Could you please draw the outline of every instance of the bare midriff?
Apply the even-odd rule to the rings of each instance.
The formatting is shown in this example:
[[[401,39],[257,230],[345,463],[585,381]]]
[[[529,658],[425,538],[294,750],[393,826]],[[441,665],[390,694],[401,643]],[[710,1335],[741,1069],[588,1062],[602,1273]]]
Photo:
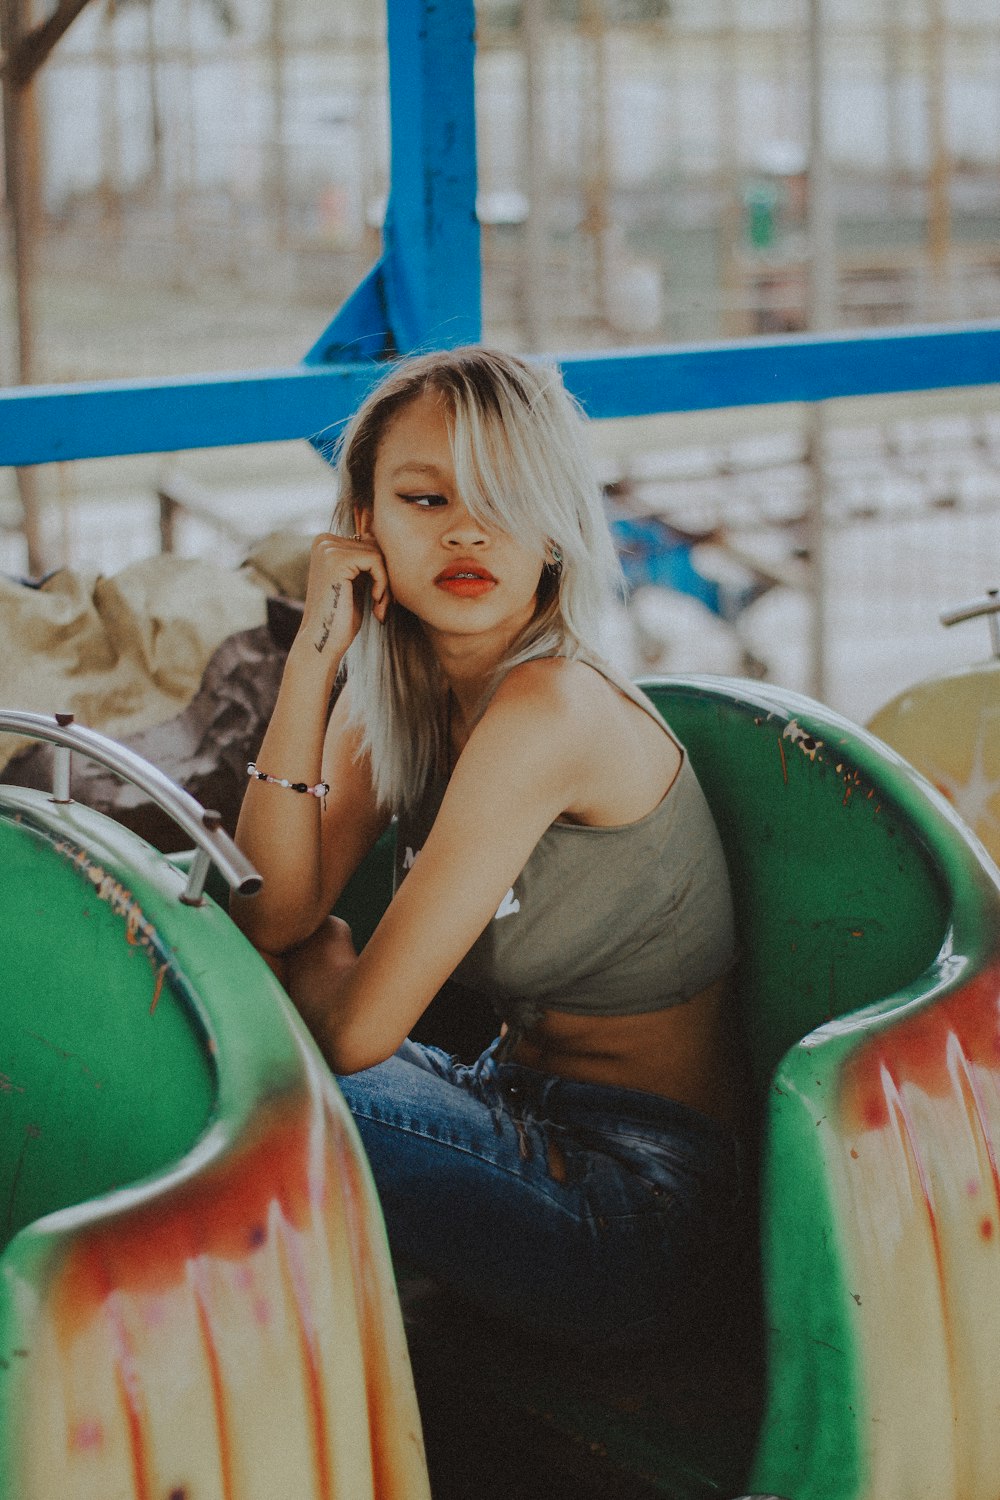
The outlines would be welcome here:
[[[653,1093],[678,1101],[728,1126],[739,1126],[744,1088],[739,1045],[732,1019],[731,980],[727,974],[684,1003],[653,1012],[621,1016],[584,1016],[551,1010],[517,1043],[512,1060],[532,1069],[578,1081]]]

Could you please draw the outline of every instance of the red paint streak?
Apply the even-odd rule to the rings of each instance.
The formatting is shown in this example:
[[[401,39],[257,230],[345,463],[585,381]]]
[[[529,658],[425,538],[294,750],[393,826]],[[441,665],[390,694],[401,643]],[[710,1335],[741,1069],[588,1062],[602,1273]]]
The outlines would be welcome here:
[[[115,1361],[115,1383],[125,1415],[132,1468],[135,1500],[152,1500],[152,1494],[138,1374],[135,1363],[134,1352],[121,1311],[118,1298],[113,1292],[105,1300],[105,1311],[111,1325],[116,1354]]]
[[[788,781],[787,766],[785,754],[782,742],[780,738],[777,742],[781,760],[783,780],[787,786]]]
[[[978,1126],[980,1138],[989,1162],[995,1200],[1000,1210],[1000,1177],[994,1144],[991,1136],[985,1102],[982,1097],[979,1083],[964,1051],[959,1050],[958,1055],[955,1060],[961,1066],[963,1080],[973,1107],[968,1111]]]
[[[161,964],[158,970],[155,983],[154,990],[149,1010],[151,1017],[155,1012],[161,996],[165,976],[167,968],[167,964]]]
[[[67,1344],[97,1315],[112,1291],[152,1300],[184,1282],[189,1262],[200,1254],[239,1264],[264,1242],[271,1204],[277,1204],[285,1221],[296,1227],[307,1226],[310,1214],[308,1184],[310,1125],[308,1095],[286,1095],[261,1113],[249,1139],[167,1193],[124,1210],[85,1231],[70,1247],[57,1285],[52,1288],[53,1312],[62,1337]]]
[[[980,1225],[980,1234],[984,1241],[989,1241],[993,1235],[993,1224],[992,1220],[988,1218],[984,1218]]]
[[[331,1121],[331,1143],[335,1152],[334,1168],[342,1185],[348,1243],[354,1272],[353,1282],[364,1360],[373,1492],[376,1497],[388,1497],[402,1492],[402,1476],[396,1472],[399,1414],[394,1403],[397,1380],[394,1372],[388,1368],[387,1352],[382,1331],[382,1313],[377,1290],[377,1277],[368,1235],[363,1231],[368,1217],[368,1194],[360,1163],[348,1140],[336,1121]]]
[[[900,1090],[899,1081],[886,1070],[883,1075],[884,1091],[888,1106],[894,1111],[901,1127],[903,1142],[919,1183],[927,1217],[940,1293],[943,1326],[951,1375],[950,1389],[955,1390],[955,1363],[952,1331],[948,1312],[946,1275],[940,1233],[925,1164],[919,1150],[917,1133]]]
[[[236,1491],[234,1486],[232,1443],[225,1396],[225,1386],[217,1347],[212,1329],[208,1303],[208,1289],[204,1261],[200,1258],[191,1262],[191,1277],[200,1336],[209,1370],[213,1409],[215,1418],[223,1500],[235,1500]]]
[[[881,1129],[888,1123],[888,1107],[882,1081],[885,1070],[902,1085],[911,1083],[933,1097],[945,1097],[955,1088],[949,1064],[949,1038],[954,1037],[970,1067],[965,1068],[1000,1201],[1000,1177],[973,1066],[992,1072],[1000,1085],[1000,956],[958,990],[892,1025],[888,1030],[875,1035],[846,1062],[843,1080],[843,1107],[848,1128]]]
[[[295,1314],[306,1385],[318,1496],[323,1500],[333,1500],[331,1465],[323,1396],[323,1379],[320,1363],[316,1330],[306,1272],[299,1247],[295,1241],[295,1232],[282,1223],[280,1230],[283,1259]]]

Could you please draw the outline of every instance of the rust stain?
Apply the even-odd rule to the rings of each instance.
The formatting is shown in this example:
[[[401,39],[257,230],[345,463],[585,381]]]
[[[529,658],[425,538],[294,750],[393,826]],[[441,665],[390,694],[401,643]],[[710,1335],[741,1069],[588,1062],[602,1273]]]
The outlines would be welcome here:
[[[787,785],[788,779],[787,766],[783,744],[780,739],[778,745],[782,768],[783,781]]]
[[[64,840],[55,844],[56,851],[67,857],[74,866],[90,881],[99,899],[107,903],[116,914],[124,918],[126,923],[126,941],[133,946],[139,946],[150,950],[154,948],[157,934],[154,926],[144,915],[138,902],[131,892],[98,864],[92,860],[85,850],[73,846]]]
[[[129,946],[141,949],[154,967],[156,978],[149,1014],[154,1014],[160,999],[164,982],[171,968],[170,959],[164,960],[164,951],[155,924],[146,917],[138,901],[132,892],[99,864],[91,859],[87,851],[62,839],[53,845],[90,883],[97,897],[125,922],[125,940]]]
[[[0,1093],[16,1093],[23,1094],[25,1091],[24,1087],[15,1084],[8,1075],[0,1072]]]
[[[980,1225],[980,1235],[984,1241],[989,1241],[993,1235],[993,1221],[989,1218],[984,1218]]]
[[[149,1010],[151,1017],[155,1012],[161,996],[165,975],[168,967],[166,963],[162,963],[159,968],[156,977],[153,994]]]

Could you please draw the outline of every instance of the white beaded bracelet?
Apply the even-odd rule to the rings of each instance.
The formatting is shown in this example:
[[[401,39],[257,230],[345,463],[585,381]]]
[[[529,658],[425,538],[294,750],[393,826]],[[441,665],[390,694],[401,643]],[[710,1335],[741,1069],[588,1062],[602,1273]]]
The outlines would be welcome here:
[[[313,786],[309,786],[303,782],[292,782],[285,778],[278,778],[258,769],[254,762],[249,762],[247,766],[247,775],[260,781],[265,782],[319,798],[323,798],[328,794],[330,789],[328,783],[320,782]]]

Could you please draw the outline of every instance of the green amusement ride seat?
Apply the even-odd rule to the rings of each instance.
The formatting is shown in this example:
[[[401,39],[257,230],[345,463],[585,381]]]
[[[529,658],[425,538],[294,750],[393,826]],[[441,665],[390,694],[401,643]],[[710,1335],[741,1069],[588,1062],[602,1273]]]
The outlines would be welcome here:
[[[704,678],[643,684],[688,749],[717,819],[731,870],[740,936],[739,1002],[760,1129],[762,1358],[754,1361],[753,1312],[738,1342],[684,1368],[594,1369],[578,1359],[510,1349],[502,1329],[485,1352],[458,1322],[444,1339],[441,1300],[416,1319],[411,1341],[431,1455],[464,1411],[484,1410],[506,1438],[515,1470],[532,1447],[583,1484],[602,1476],[589,1493],[701,1500],[751,1491],[798,1500],[994,1500],[1000,1489],[1000,1367],[1000,1090],[1000,872],[944,800],[908,764],[872,736],[806,698],[754,683]]]
[[[4,1500],[93,1500],[99,1497],[339,1500],[428,1497],[418,1414],[379,1209],[352,1123],[329,1073],[267,967],[213,900],[186,905],[187,877],[147,845],[97,812],[7,786],[0,791],[2,1006],[0,1030],[0,1492]]]

